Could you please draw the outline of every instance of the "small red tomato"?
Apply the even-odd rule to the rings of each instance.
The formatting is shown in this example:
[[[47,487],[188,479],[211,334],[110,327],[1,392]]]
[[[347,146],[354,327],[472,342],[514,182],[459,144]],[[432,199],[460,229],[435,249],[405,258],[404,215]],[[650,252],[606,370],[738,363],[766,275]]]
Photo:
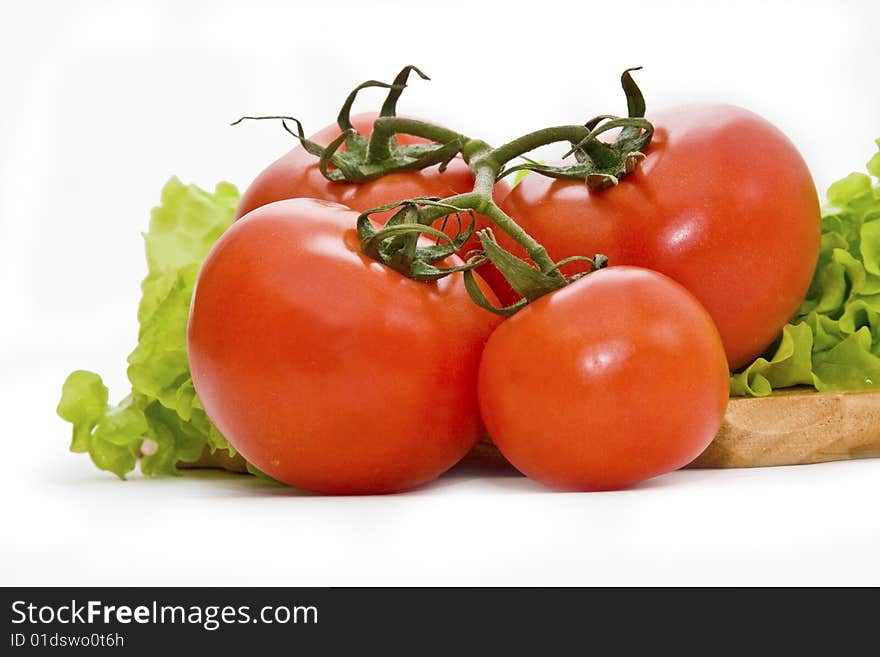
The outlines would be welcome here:
[[[662,274],[636,267],[612,267],[591,274],[532,303],[506,321],[492,335],[484,351],[479,374],[479,403],[490,436],[507,459],[524,474],[551,486],[569,490],[615,490],[682,467],[698,456],[714,438],[721,424],[728,399],[728,374],[722,342],[708,313],[687,290]]]
[[[817,260],[821,233],[818,196],[806,164],[790,141],[770,123],[745,109],[729,106],[694,106],[665,111],[649,117],[657,130],[643,162],[617,186],[591,193],[582,182],[555,180],[536,174],[528,175],[502,202],[502,207],[557,260],[574,255],[607,254],[612,265],[634,265],[659,271],[678,281],[697,297],[713,317],[723,341],[731,369],[742,366],[764,351],[794,314],[807,292]],[[516,298],[511,289],[488,266],[484,273],[504,303]],[[525,254],[504,234],[498,234],[499,243],[521,256]],[[584,268],[574,263],[563,268],[568,275]]]
[[[237,450],[260,470],[287,484],[330,494],[384,493],[405,490],[431,480],[456,463],[484,433],[476,396],[476,381],[481,349],[500,319],[472,304],[459,273],[432,283],[416,282],[364,256],[354,226],[358,213],[337,204],[310,199],[292,199],[264,205],[233,224],[211,250],[198,276],[188,327],[188,352],[194,385],[206,413]],[[461,264],[454,256],[447,265]]]
[[[309,153],[301,146],[297,146],[262,171],[243,194],[236,212],[236,219],[258,207],[275,201],[292,198],[313,198],[337,202],[361,212],[398,201],[423,196],[446,197],[472,191],[474,180],[468,167],[460,157],[454,158],[443,172],[436,166],[417,171],[392,173],[366,183],[340,183],[328,181],[320,172],[317,157]],[[353,126],[364,136],[370,135],[377,113],[363,113],[351,118]],[[341,134],[338,125],[331,124],[310,138],[324,147]],[[398,144],[424,143],[425,140],[406,135],[397,135]],[[496,198],[503,198],[510,189],[506,182],[496,184]]]

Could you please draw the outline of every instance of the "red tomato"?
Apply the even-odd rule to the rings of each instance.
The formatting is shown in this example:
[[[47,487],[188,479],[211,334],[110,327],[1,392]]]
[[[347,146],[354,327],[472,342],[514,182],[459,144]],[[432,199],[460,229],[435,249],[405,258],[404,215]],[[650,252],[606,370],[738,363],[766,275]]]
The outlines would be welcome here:
[[[479,397],[482,414],[492,439],[508,460],[526,475],[551,486],[573,490],[604,490],[621,488],[686,465],[703,451],[719,430],[728,399],[728,375],[722,343],[708,313],[686,289],[660,273],[633,267],[613,267],[593,273],[532,303],[506,321],[492,335],[484,351],[479,373]]]
[[[657,129],[644,161],[616,187],[591,193],[578,181],[559,181],[530,173],[502,202],[504,209],[544,246],[555,260],[574,255],[606,254],[612,264],[636,265],[663,272],[685,286],[705,305],[718,326],[731,368],[739,368],[761,353],[776,337],[795,312],[806,293],[817,261],[820,238],[820,213],[817,193],[806,165],[790,141],[772,125],[751,112],[731,106],[694,106],[649,116]],[[483,272],[505,303],[516,299],[510,288],[499,281],[497,271]],[[495,231],[502,245],[521,255],[525,255],[509,238]],[[569,274],[583,269],[580,265],[570,265],[563,270]]]
[[[397,201],[422,196],[446,197],[472,191],[474,181],[468,166],[459,158],[453,159],[442,174],[436,166],[419,171],[392,173],[376,180],[359,184],[329,182],[320,172],[317,158],[299,145],[266,168],[243,194],[236,212],[236,219],[258,207],[274,201],[291,198],[315,198],[337,202],[361,212]],[[352,117],[352,124],[363,135],[370,135],[377,113],[365,113]],[[325,146],[340,134],[339,126],[333,123],[310,138],[318,143]],[[420,143],[424,140],[406,135],[398,135],[398,144]],[[503,198],[510,189],[506,182],[496,185],[496,198]]]
[[[431,284],[413,281],[363,255],[354,226],[357,213],[336,204],[310,199],[293,199],[265,205],[234,224],[216,243],[199,273],[188,326],[188,353],[195,388],[209,417],[242,455],[265,473],[288,484],[330,494],[378,493],[405,490],[433,479],[457,462],[484,433],[476,398],[476,380],[480,355],[488,337],[500,319],[472,304],[459,273]]]

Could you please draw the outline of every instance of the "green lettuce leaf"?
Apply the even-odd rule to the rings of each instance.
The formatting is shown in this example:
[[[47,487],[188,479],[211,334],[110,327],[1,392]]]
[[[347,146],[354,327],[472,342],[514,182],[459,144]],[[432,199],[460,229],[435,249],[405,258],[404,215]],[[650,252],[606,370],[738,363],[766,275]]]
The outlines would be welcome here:
[[[740,373],[731,378],[731,396],[766,396],[776,387],[782,387],[813,384],[811,354],[813,335],[809,326],[805,323],[785,326],[779,345],[770,359],[758,358]]]
[[[142,296],[138,311],[139,329],[137,345],[128,358],[131,392],[117,407],[108,404],[108,391],[98,374],[80,370],[72,373],[64,383],[57,413],[74,426],[70,451],[88,453],[96,465],[123,478],[135,468],[139,455],[142,473],[150,475],[175,474],[177,463],[196,461],[206,448],[212,451],[224,449],[234,456],[234,449],[209,420],[196,395],[190,374],[186,350],[186,328],[189,308],[198,271],[213,244],[230,225],[239,196],[235,187],[227,182],[218,184],[213,194],[173,178],[162,189],[160,206],[153,209],[148,232],[144,236],[148,273],[141,286]]]
[[[853,173],[831,185],[827,193],[828,204],[823,210],[820,254],[816,270],[806,298],[790,324],[785,327],[778,345],[770,356],[757,359],[739,372],[731,375],[730,390],[733,396],[766,396],[774,389],[806,384],[820,391],[865,389],[880,385],[880,185],[871,178],[880,178],[880,151],[867,164],[868,173]]]

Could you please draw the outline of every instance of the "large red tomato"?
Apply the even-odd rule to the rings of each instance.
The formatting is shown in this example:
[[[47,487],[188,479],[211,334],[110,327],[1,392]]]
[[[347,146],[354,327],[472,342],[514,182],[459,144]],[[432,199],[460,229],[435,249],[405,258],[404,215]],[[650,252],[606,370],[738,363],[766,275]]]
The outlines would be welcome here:
[[[236,212],[237,218],[258,207],[274,201],[291,198],[314,198],[338,202],[360,212],[401,200],[422,196],[446,197],[472,191],[474,182],[470,170],[461,158],[454,158],[442,174],[437,166],[418,171],[391,173],[379,179],[359,184],[330,182],[320,173],[317,157],[309,153],[301,146],[297,146],[262,171],[243,194]],[[364,136],[370,135],[377,113],[365,113],[352,117],[352,124]],[[311,137],[316,143],[326,146],[341,133],[337,124],[331,124]],[[408,135],[398,135],[398,144],[418,143],[425,141]],[[496,187],[496,198],[504,198],[510,187],[502,181]]]
[[[695,106],[668,111],[649,117],[657,129],[644,161],[616,187],[590,193],[582,182],[556,180],[530,173],[502,202],[502,207],[545,247],[555,260],[574,255],[607,254],[611,264],[630,264],[657,270],[680,282],[705,305],[719,328],[731,369],[744,365],[767,348],[796,311],[807,290],[819,255],[820,213],[817,194],[807,166],[791,142],[771,124],[747,110],[730,106]],[[499,280],[497,272],[487,268],[486,275],[504,302],[512,301],[512,290]],[[524,255],[510,239],[496,231],[501,244],[519,254]],[[570,265],[564,269],[568,275],[582,269],[580,265]]]
[[[238,451],[258,468],[282,482],[325,493],[378,493],[404,490],[433,479],[457,462],[484,433],[476,396],[477,369],[484,344],[501,319],[472,304],[459,273],[433,283],[415,282],[363,255],[354,225],[358,213],[337,204],[309,199],[293,199],[265,205],[233,224],[212,249],[198,276],[188,327],[188,353],[194,385],[207,414]]]
[[[728,399],[728,374],[723,347],[714,324],[703,306],[685,288],[657,272],[633,267],[611,267],[591,274],[535,301],[504,322],[489,338],[480,366],[479,395],[482,414],[492,439],[507,459],[523,473],[549,485],[572,490],[602,490],[619,488],[684,466],[699,455],[712,440],[720,426]]]

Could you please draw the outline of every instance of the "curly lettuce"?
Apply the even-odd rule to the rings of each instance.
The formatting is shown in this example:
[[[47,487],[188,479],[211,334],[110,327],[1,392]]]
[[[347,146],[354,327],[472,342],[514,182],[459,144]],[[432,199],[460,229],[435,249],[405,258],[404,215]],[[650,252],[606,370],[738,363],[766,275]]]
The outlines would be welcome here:
[[[880,178],[880,151],[867,162],[867,173],[853,173],[831,185],[827,193],[828,203],[823,210],[820,254],[816,270],[806,298],[793,319],[784,329],[775,351],[771,355],[757,359],[730,379],[731,396],[767,396],[775,389],[803,385],[822,391],[867,389],[880,385],[880,186],[874,179]]]
[[[139,329],[137,345],[128,358],[131,393],[117,405],[110,405],[108,390],[98,374],[82,370],[72,372],[64,383],[57,414],[74,426],[70,451],[88,454],[98,468],[109,471],[124,479],[140,460],[141,471],[146,475],[175,474],[177,463],[196,461],[206,450],[224,449],[234,456],[235,450],[209,420],[196,395],[190,374],[186,350],[187,317],[198,271],[213,244],[231,224],[239,193],[230,183],[219,183],[213,194],[173,178],[162,189],[160,206],[153,209],[148,231],[144,236],[148,273],[141,286],[142,296],[138,311]]]

